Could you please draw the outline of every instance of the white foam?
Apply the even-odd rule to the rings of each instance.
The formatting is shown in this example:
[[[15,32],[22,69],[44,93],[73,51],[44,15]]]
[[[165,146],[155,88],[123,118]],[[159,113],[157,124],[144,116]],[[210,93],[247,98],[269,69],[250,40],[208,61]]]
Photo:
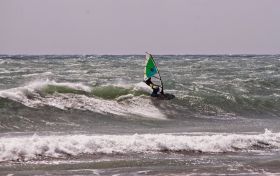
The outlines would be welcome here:
[[[48,80],[38,80],[31,82],[28,84],[24,86],[19,87],[6,90],[1,90],[0,93],[0,97],[7,98],[9,98],[16,101],[22,100],[29,94],[36,94],[36,91],[40,91],[43,88],[49,85],[60,86],[64,86],[79,90],[88,91],[88,92],[91,91],[91,88],[80,83],[59,83],[46,79]]]
[[[271,148],[280,150],[280,133],[273,133],[267,130],[262,134],[248,135],[250,134],[226,134],[204,135],[199,136],[193,135],[182,135],[160,134],[110,135],[80,135],[48,136],[39,136],[5,137],[0,137],[0,161],[23,160],[29,160],[44,157],[65,157],[70,155],[91,154],[136,153],[149,153],[171,151],[169,152],[191,151],[211,152],[211,153],[244,151],[248,152],[257,151],[255,147],[259,145],[259,151],[264,150],[268,151]]]
[[[129,99],[134,97],[134,95],[132,94],[126,94],[128,95],[123,95],[116,98],[117,101],[121,101]]]
[[[142,82],[135,84],[133,89],[136,91],[142,91],[150,94],[152,91],[152,90],[148,85],[143,82]]]
[[[66,94],[68,95],[58,94],[54,95],[56,96],[51,96],[42,98],[38,104],[38,106],[43,105],[48,105],[56,107],[62,109],[74,109],[87,110],[103,114],[109,113],[118,115],[123,116],[133,115],[150,118],[165,120],[166,116],[162,113],[161,113],[159,109],[154,106],[150,98],[136,97],[127,97],[120,101],[108,100],[100,99],[92,97],[88,97],[84,95]]]
[[[23,89],[32,91],[41,89],[42,88],[48,85],[54,85],[63,86],[67,86],[73,88],[81,89],[83,90],[87,90],[90,88],[88,87],[83,86],[85,85],[74,83],[58,83],[54,81],[46,79],[47,80],[38,80],[31,82],[24,86],[19,87],[6,90],[0,91],[0,93],[9,92],[14,92],[14,93],[18,91],[22,91]]]
[[[43,88],[49,85],[66,86],[78,90],[82,90],[87,92],[91,92],[91,88],[80,83],[58,83],[54,81],[46,80],[44,81],[35,81],[28,84],[28,85],[16,88],[5,90],[0,91],[0,97],[7,98],[21,103],[29,107],[52,106],[61,109],[74,109],[87,110],[99,113],[106,114],[108,113],[125,116],[130,115],[134,115],[144,117],[159,119],[166,119],[166,116],[155,106],[153,104],[150,98],[146,98],[142,96],[136,97],[130,94],[126,95],[120,97],[115,100],[106,100],[94,97],[89,97],[84,95],[56,93],[52,95],[48,95],[41,97],[39,93]]]
[[[108,84],[105,86],[112,85],[118,87],[120,87],[128,89],[133,89],[135,91],[141,91],[149,94],[152,93],[152,89],[146,84],[144,82],[140,82],[135,84],[131,84],[127,83],[122,80],[119,80],[119,81],[113,84]]]
[[[15,101],[20,102],[27,106],[32,107],[34,107],[41,103],[40,98],[41,98],[38,92],[48,85],[63,86],[69,87],[74,89],[86,91],[91,91],[91,88],[80,83],[59,83],[47,79],[43,81],[41,80],[34,81],[24,86],[0,91],[0,97],[5,98],[7,98]],[[34,97],[31,99],[27,97],[29,97]]]
[[[37,73],[25,74],[21,76],[25,77],[29,77],[42,76],[46,76],[53,75],[53,73],[51,72],[44,72],[42,73]]]

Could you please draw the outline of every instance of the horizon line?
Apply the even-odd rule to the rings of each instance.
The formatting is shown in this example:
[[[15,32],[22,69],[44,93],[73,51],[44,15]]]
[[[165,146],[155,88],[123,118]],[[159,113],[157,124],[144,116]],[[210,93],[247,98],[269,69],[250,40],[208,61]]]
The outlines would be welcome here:
[[[11,54],[5,53],[7,54],[1,53],[0,52],[0,56],[17,56],[21,55],[32,56],[48,56],[52,55],[63,56],[71,56],[69,55],[84,56],[88,55],[97,56],[102,56],[106,55],[119,56],[123,56],[140,55],[144,55],[146,54],[145,52],[142,54],[113,54],[109,53],[105,54],[104,53],[100,54],[93,54],[95,53],[89,54],[83,54],[79,53],[75,54],[65,54],[67,53],[61,54],[50,54],[28,53],[15,53]],[[229,54],[224,53],[206,54],[199,54],[195,53],[184,54],[180,53],[176,54],[171,53],[167,54],[161,54],[151,53],[154,55],[168,55],[173,56],[196,55],[201,55],[199,56],[208,55],[208,56],[215,55],[225,55],[229,56],[240,55],[280,55],[280,53],[270,53],[272,54],[264,53],[260,54],[248,53],[239,53]]]

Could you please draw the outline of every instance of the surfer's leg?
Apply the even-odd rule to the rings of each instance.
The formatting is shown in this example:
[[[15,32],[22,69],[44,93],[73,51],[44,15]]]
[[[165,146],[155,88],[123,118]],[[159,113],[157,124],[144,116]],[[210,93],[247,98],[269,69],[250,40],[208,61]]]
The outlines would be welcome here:
[[[155,89],[155,93],[158,94],[159,90],[159,87]]]
[[[159,88],[155,88],[154,90],[153,88],[153,91],[151,95],[153,97],[154,97],[158,96]]]

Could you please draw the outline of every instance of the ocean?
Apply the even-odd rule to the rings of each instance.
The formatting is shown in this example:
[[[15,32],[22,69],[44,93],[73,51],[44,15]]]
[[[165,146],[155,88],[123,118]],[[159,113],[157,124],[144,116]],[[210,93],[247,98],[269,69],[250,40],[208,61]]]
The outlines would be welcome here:
[[[154,56],[160,71],[166,93],[172,94],[176,97],[168,101],[150,96],[151,90],[143,81],[145,55],[0,55],[0,175],[14,176],[43,175],[181,175],[280,175],[280,55],[162,55]]]

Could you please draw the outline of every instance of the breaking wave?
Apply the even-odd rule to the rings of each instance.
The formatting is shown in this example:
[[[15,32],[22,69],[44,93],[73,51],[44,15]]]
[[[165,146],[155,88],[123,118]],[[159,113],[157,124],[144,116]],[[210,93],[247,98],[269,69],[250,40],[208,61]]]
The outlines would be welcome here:
[[[280,133],[273,133],[267,129],[264,134],[223,134],[203,135],[169,134],[146,134],[124,135],[73,135],[51,136],[39,136],[35,135],[31,136],[11,137],[1,137],[0,144],[0,161],[23,161],[46,158],[68,157],[85,154],[89,154],[93,155],[98,154],[120,154],[143,153],[173,152],[178,153],[192,152],[215,153],[234,152],[238,151],[249,152],[276,150],[280,150]]]
[[[22,87],[14,88],[0,91],[0,106],[5,107],[5,105],[9,104],[10,100],[18,102],[28,107],[37,108],[35,107],[49,106],[65,110],[72,109],[87,110],[103,114],[109,113],[124,116],[134,115],[144,117],[148,117],[158,119],[166,119],[165,115],[161,113],[157,107],[153,105],[151,99],[147,96],[147,92],[141,83],[135,85],[119,86],[107,85],[109,86],[92,87],[79,83],[58,83],[54,81],[45,80],[47,81],[36,81]]]
[[[151,116],[162,119],[163,115],[159,110],[156,103],[153,103],[151,98],[149,96],[151,90],[144,83],[132,84],[128,85],[122,84],[115,85],[111,84],[98,86],[87,85],[80,83],[72,83],[66,82],[62,83],[58,83],[54,81],[46,80],[32,82],[24,86],[0,91],[0,106],[4,107],[6,101],[12,100],[21,103],[26,106],[31,107],[50,106],[65,110],[68,109],[75,109],[88,110],[100,113],[110,113],[119,115],[132,114],[143,116]],[[201,87],[196,89],[183,92],[183,94],[178,91],[169,91],[175,94],[177,98],[172,101],[167,102],[167,104],[172,105],[172,110],[187,109],[193,113],[205,115],[214,115],[214,116],[226,114],[241,115],[266,115],[278,117],[280,114],[280,95],[275,93],[262,95],[245,93],[241,91],[228,93],[208,88]]]
[[[117,85],[97,86],[93,86],[95,87],[85,85],[81,83],[58,83],[54,81],[46,80],[44,81],[38,81],[32,82],[25,86],[0,91],[0,96],[4,98],[8,98],[14,100],[19,101],[25,98],[33,99],[32,97],[40,96],[45,97],[43,96],[51,95],[57,93],[66,94],[68,93],[99,97],[105,99],[114,99],[124,95],[131,94],[138,96],[143,95],[147,95],[149,91],[147,88],[143,88],[143,84],[129,85]]]

